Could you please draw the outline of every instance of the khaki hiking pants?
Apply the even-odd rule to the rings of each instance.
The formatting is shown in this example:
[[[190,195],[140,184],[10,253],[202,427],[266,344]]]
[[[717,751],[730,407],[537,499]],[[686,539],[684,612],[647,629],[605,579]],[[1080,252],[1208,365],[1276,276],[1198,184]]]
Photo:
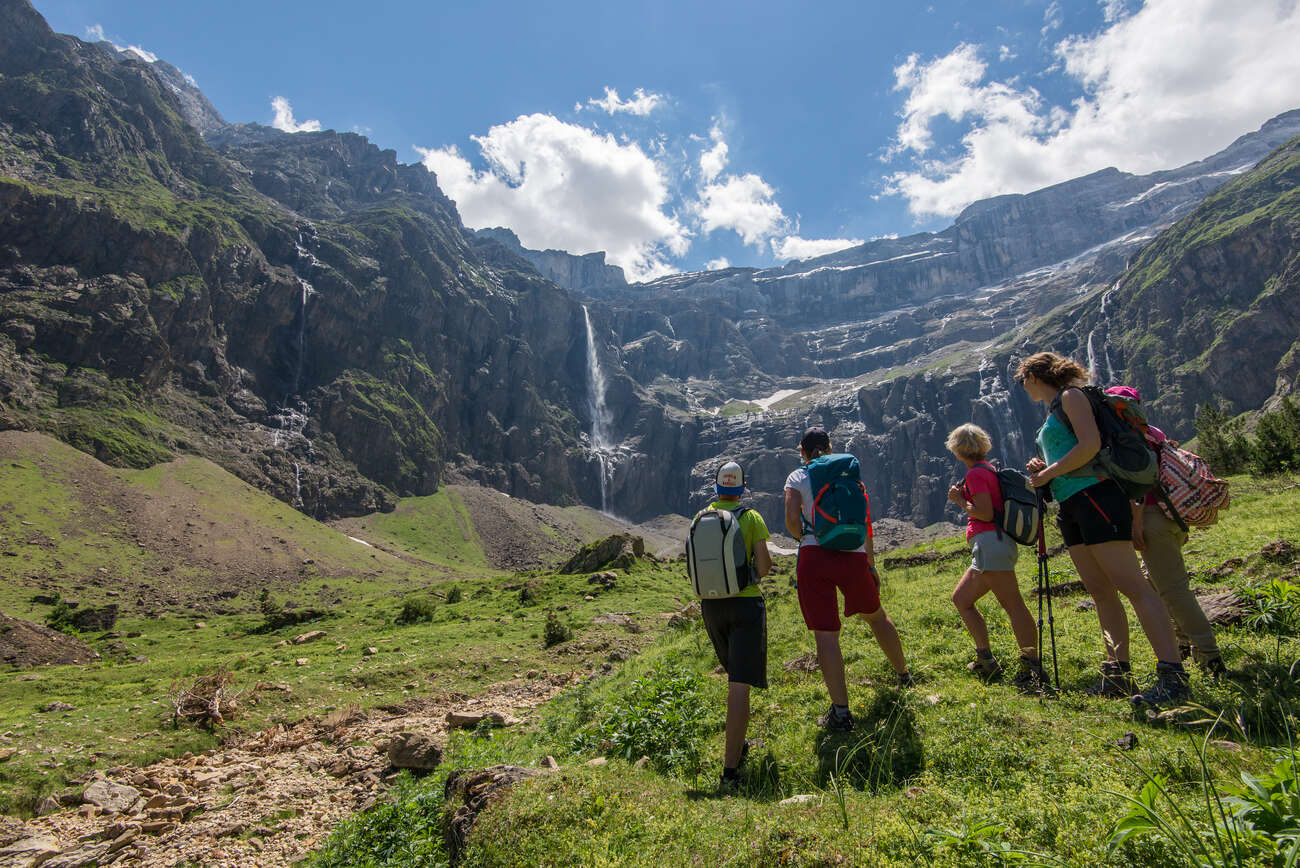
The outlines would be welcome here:
[[[1182,548],[1188,537],[1157,505],[1146,505],[1143,509],[1143,532],[1146,549],[1140,553],[1150,581],[1163,600],[1172,618],[1180,644],[1191,644],[1194,648],[1195,659],[1199,662],[1219,656],[1219,651],[1212,627],[1189,587],[1189,577],[1182,554]]]

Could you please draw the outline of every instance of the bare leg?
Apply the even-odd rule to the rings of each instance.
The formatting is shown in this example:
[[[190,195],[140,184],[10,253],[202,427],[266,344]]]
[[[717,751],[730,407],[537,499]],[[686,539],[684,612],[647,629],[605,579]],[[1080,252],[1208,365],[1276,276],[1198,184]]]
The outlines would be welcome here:
[[[1087,547],[1093,559],[1106,575],[1111,586],[1128,598],[1159,661],[1178,663],[1180,658],[1171,619],[1161,598],[1142,573],[1131,542],[1119,540]]]
[[[813,630],[819,663],[832,704],[847,706],[848,700],[843,659],[840,646],[838,631],[823,631]]]
[[[1083,583],[1096,605],[1096,610],[1106,649],[1106,658],[1113,661],[1129,662],[1129,627],[1126,614],[1116,589],[1108,575],[1094,557],[1093,551],[1096,547],[1080,544],[1067,548],[1070,556]],[[1126,543],[1131,552],[1131,544]]]
[[[727,708],[725,732],[724,768],[737,769],[741,759],[750,713],[750,684],[729,681],[728,688]]]
[[[989,641],[985,619],[974,604],[989,591],[989,587],[985,583],[981,572],[970,567],[964,574],[952,594],[952,601],[972,638],[977,649],[988,651]]]
[[[1015,571],[989,571],[981,574],[984,582],[991,590],[1007,615],[1022,656],[1038,659],[1039,654],[1036,623],[1028,608],[1020,591]]]
[[[884,653],[889,663],[896,673],[901,675],[908,672],[899,634],[896,627],[882,607],[872,613],[861,616],[869,625],[879,646]]]

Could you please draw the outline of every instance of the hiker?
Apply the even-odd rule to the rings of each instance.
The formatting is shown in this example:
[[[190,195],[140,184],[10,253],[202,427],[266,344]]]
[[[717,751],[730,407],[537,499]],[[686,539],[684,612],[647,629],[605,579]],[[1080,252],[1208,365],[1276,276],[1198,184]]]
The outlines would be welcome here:
[[[796,572],[797,594],[805,624],[814,634],[818,660],[831,702],[829,712],[817,722],[829,730],[848,731],[853,728],[853,718],[849,709],[843,658],[839,642],[840,620],[837,609],[837,588],[844,596],[844,616],[859,615],[867,622],[893,670],[900,686],[910,686],[914,683],[907,667],[898,631],[880,604],[879,589],[870,532],[856,550],[843,551],[822,546],[814,532],[814,494],[808,465],[819,458],[831,455],[831,444],[828,433],[820,427],[809,427],[798,444],[803,465],[789,474],[785,484],[785,525],[791,536],[799,542]]]
[[[739,785],[739,768],[747,752],[746,734],[750,713],[750,687],[766,688],[767,651],[766,608],[757,580],[771,572],[772,561],[766,542],[770,535],[763,518],[756,510],[739,507],[745,488],[743,468],[732,460],[720,466],[715,476],[716,500],[700,513],[724,511],[734,516],[743,537],[745,565],[734,565],[743,585],[734,594],[714,597],[702,596],[700,601],[703,621],[718,658],[728,675],[728,687],[723,768],[720,780],[720,789],[733,789]],[[698,520],[692,524],[692,541]],[[695,564],[689,551],[688,561]],[[697,593],[705,590],[697,586]]]
[[[992,444],[988,434],[979,426],[969,423],[957,427],[947,436],[946,447],[967,469],[964,479],[949,488],[948,499],[963,509],[968,515],[966,537],[973,559],[952,593],[952,601],[975,644],[975,658],[967,668],[987,682],[1001,678],[1003,668],[991,650],[986,623],[975,604],[987,593],[992,592],[1006,613],[1019,647],[1020,667],[1012,683],[1020,690],[1037,693],[1045,691],[1050,681],[1041,663],[1034,620],[1020,592],[1015,571],[1019,546],[1011,536],[1001,530],[996,520],[1004,505],[998,473],[987,459]]]
[[[1172,620],[1180,648],[1180,657],[1186,660],[1185,648],[1206,672],[1214,676],[1222,675],[1226,668],[1211,625],[1189,585],[1190,578],[1181,551],[1188,539],[1188,531],[1162,510],[1158,493],[1154,490],[1140,503],[1134,503],[1132,535],[1134,548],[1138,551],[1146,568],[1148,578],[1163,600]],[[1145,435],[1162,463],[1165,446],[1176,447],[1158,427],[1148,424]],[[1141,403],[1140,393],[1128,386],[1114,386],[1106,389],[1107,394],[1119,395]]]
[[[1188,694],[1188,677],[1181,662],[1170,618],[1159,595],[1143,575],[1132,545],[1132,509],[1127,494],[1114,479],[1075,473],[1091,463],[1103,445],[1090,398],[1079,388],[1087,379],[1087,370],[1076,361],[1050,352],[1039,352],[1020,362],[1016,378],[1032,400],[1048,405],[1049,413],[1036,438],[1042,456],[1031,459],[1026,465],[1035,488],[1047,487],[1060,506],[1057,525],[1080,578],[1094,601],[1106,648],[1099,682],[1085,691],[1093,695],[1110,697],[1129,696],[1134,705],[1159,705],[1183,700]],[[1146,691],[1136,694],[1129,659],[1129,624],[1119,596],[1121,592],[1130,601],[1157,659],[1156,683]],[[1069,421],[1069,427],[1056,415],[1058,406]]]

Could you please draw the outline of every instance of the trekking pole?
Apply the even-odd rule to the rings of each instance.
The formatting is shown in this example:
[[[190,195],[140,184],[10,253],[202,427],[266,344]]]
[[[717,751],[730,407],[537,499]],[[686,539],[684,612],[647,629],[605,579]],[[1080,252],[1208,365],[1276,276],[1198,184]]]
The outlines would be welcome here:
[[[1039,606],[1039,643],[1040,661],[1042,654],[1042,615],[1043,597],[1046,596],[1048,630],[1050,638],[1053,661],[1053,680],[1055,687],[1059,691],[1059,673],[1051,594],[1050,576],[1047,566],[1047,552],[1042,517],[1045,513],[1045,502],[1040,500],[1040,516],[1038,528],[1038,551],[1040,591]]]

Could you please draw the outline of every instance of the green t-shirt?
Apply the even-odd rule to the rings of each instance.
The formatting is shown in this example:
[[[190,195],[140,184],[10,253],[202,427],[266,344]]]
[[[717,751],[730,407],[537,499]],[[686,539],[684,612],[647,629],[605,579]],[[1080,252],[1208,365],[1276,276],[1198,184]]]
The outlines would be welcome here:
[[[755,509],[748,509],[739,519],[743,537],[745,541],[747,554],[752,564],[755,544],[760,541],[764,541],[770,538],[770,534],[762,517]],[[734,512],[743,507],[739,502],[728,500],[715,500],[707,509],[721,509]],[[741,590],[737,596],[761,596],[761,592],[757,583]]]

